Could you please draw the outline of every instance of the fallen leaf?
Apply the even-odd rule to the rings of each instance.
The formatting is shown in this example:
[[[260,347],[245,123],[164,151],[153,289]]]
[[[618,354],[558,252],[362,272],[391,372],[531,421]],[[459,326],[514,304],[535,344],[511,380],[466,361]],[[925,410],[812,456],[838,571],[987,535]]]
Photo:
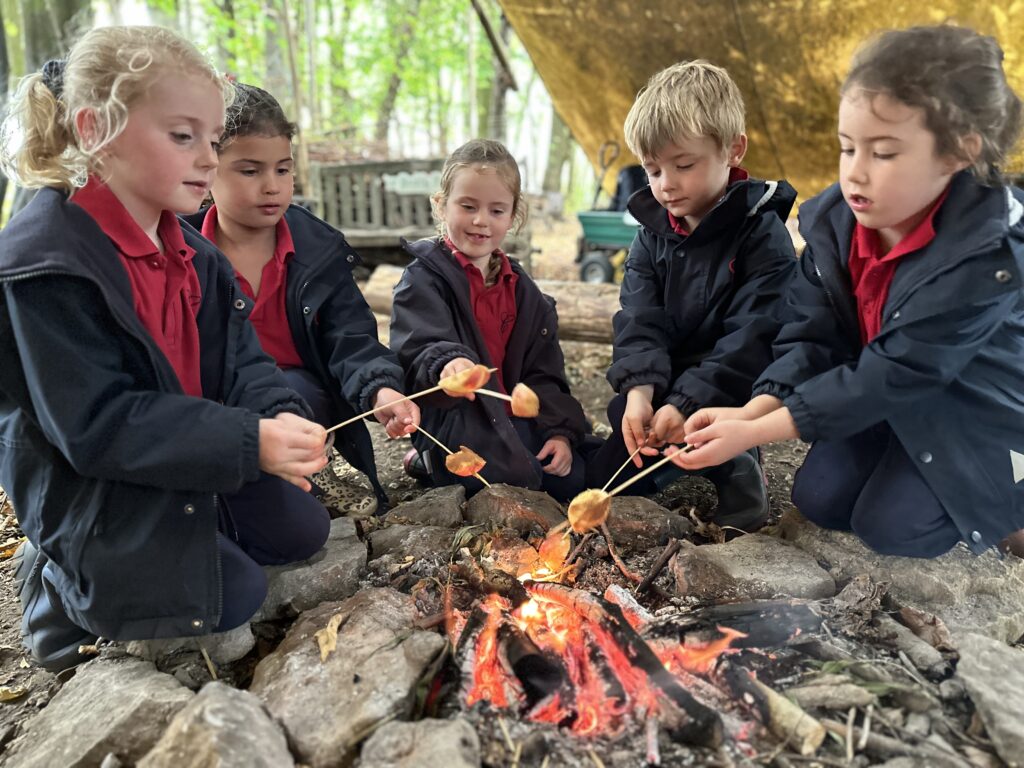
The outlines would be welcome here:
[[[347,620],[350,615],[338,613],[332,616],[327,625],[322,629],[314,633],[320,652],[321,663],[325,662],[329,655],[336,650],[337,640],[337,633]]]
[[[0,686],[0,702],[5,702],[17,700],[24,696],[28,693],[28,689],[22,688],[13,688],[5,686]]]
[[[937,616],[906,605],[900,609],[899,614],[901,621],[919,637],[940,651],[956,651],[956,645],[950,632],[943,621]]]
[[[0,560],[8,559],[12,557],[17,549],[26,539],[23,537],[15,537],[8,539],[2,543],[0,543]]]
[[[568,531],[556,531],[546,536],[539,549],[539,556],[546,567],[553,572],[561,570],[570,551],[571,539]]]

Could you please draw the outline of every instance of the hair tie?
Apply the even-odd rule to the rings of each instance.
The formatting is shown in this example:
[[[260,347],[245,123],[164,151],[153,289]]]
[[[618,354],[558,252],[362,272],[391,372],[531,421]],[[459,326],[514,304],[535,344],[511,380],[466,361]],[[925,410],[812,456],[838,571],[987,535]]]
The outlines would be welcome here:
[[[44,64],[41,71],[43,82],[52,93],[55,98],[59,100],[62,96],[64,83],[64,74],[66,66],[66,60],[62,59],[51,59]]]

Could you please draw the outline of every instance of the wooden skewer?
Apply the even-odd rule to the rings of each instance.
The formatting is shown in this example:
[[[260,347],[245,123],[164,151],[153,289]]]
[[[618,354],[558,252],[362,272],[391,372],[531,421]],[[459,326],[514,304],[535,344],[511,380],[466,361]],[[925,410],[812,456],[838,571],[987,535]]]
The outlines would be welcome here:
[[[629,486],[662,466],[671,460],[675,453],[664,457],[645,469],[622,483],[613,490],[609,492],[608,496],[615,496]],[[690,445],[684,445],[681,450],[683,452],[689,452],[695,448]]]
[[[614,480],[636,456],[641,450],[642,446],[636,448],[625,461],[608,480],[601,490],[606,491],[608,487]]]
[[[361,420],[379,411],[390,407],[400,402],[413,400],[444,388],[440,383],[435,386],[414,394],[405,396],[369,410],[346,420],[325,430],[328,434],[336,430],[344,427]],[[496,372],[496,368],[491,368],[487,370],[491,373]],[[500,396],[498,392],[493,394]],[[510,396],[508,401],[512,402]]]
[[[510,403],[514,401],[510,395],[487,389],[481,388],[474,391],[477,393],[504,400]]]
[[[432,441],[448,454],[453,456],[454,452],[452,451],[435,437],[422,428],[422,426],[418,426],[417,431],[421,432],[426,437]],[[473,476],[482,482],[487,487],[491,487],[490,483],[483,478],[479,473],[474,473]]]

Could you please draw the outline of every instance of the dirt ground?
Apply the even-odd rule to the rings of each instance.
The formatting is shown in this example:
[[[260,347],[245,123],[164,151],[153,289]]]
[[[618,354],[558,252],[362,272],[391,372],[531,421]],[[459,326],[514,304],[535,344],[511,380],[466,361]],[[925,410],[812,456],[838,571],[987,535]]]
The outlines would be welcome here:
[[[8,561],[0,564],[0,750],[14,737],[18,724],[45,706],[61,684],[56,677],[29,664],[20,642],[20,609],[14,593],[12,569]],[[604,376],[611,361],[611,347],[606,345],[566,341],[563,345],[570,384],[599,435],[607,434],[606,405],[613,393]],[[533,269],[535,277],[549,279],[575,279],[577,269],[573,262],[578,226],[574,217],[555,222],[533,221],[533,245],[542,250],[534,254]],[[371,427],[377,455],[380,475],[394,505],[421,494],[423,490],[402,471],[402,459],[409,446],[408,440],[389,441],[381,428]],[[799,442],[770,447],[765,453],[764,464],[772,500],[772,517],[777,517],[789,503],[789,491],[794,473],[802,460],[804,448]],[[714,508],[715,498],[710,483],[699,478],[691,478],[676,483],[654,499],[667,508],[708,513]],[[359,516],[370,513],[368,486],[359,474],[338,461],[336,469],[343,482],[349,485],[352,502],[346,512]],[[0,558],[9,557],[20,535],[13,512],[0,490]]]

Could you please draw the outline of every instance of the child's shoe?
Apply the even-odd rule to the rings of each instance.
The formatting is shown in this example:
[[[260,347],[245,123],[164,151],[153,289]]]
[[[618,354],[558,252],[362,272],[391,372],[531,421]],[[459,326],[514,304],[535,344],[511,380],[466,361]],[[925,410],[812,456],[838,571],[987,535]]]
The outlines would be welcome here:
[[[752,449],[727,462],[710,470],[704,475],[715,485],[718,496],[718,504],[711,521],[721,527],[735,528],[747,532],[753,532],[764,526],[768,519],[769,505],[766,483],[758,458],[757,449]]]
[[[407,475],[414,478],[422,485],[432,485],[431,478],[431,474],[423,456],[417,449],[411,448],[405,455],[403,459],[403,467]]]
[[[12,558],[15,562],[15,587],[22,606],[22,641],[35,662],[50,672],[56,673],[86,661],[90,658],[79,653],[79,646],[95,643],[97,637],[71,622],[61,607],[59,598],[48,586],[42,574],[49,559],[26,540],[18,549]]]

